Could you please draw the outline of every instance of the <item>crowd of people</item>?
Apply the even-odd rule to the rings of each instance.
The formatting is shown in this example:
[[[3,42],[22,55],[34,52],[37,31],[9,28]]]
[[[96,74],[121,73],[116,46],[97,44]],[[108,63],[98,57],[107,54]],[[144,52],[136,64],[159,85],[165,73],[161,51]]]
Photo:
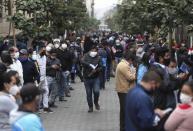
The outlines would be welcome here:
[[[34,41],[30,47],[26,46],[11,46],[7,38],[0,47],[0,130],[28,131],[29,126],[34,131],[43,131],[44,129],[40,119],[35,113],[53,113],[54,108],[58,108],[56,104],[57,99],[61,102],[67,101],[65,97],[71,97],[71,91],[75,89],[71,85],[79,80],[84,83],[89,114],[94,111],[94,105],[96,110],[100,110],[100,105],[99,100],[100,94],[100,90],[105,90],[105,83],[110,81],[111,77],[115,77],[116,83],[116,89],[120,104],[120,131],[189,131],[193,130],[191,123],[191,118],[193,94],[193,83],[192,79],[193,71],[193,57],[192,49],[185,44],[177,44],[174,40],[171,48],[167,43],[167,38],[162,38],[155,40],[147,35],[130,35],[123,33],[104,32],[102,33],[90,33],[83,36],[72,39],[54,39],[50,41],[43,39],[38,41]]]

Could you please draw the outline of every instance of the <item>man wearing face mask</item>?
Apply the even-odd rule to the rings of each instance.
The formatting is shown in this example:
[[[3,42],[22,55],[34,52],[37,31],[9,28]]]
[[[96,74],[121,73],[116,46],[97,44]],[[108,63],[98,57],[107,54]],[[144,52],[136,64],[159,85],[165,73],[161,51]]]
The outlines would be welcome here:
[[[19,52],[17,48],[15,47],[11,47],[9,50],[9,54],[11,55],[13,62],[14,63],[10,65],[11,70],[14,70],[18,72],[19,74],[19,76],[21,83],[22,86],[24,82],[23,75],[23,68],[21,62],[18,60],[19,56]]]
[[[43,107],[44,113],[50,113],[54,112],[49,108],[48,100],[49,102],[49,92],[47,79],[46,74],[46,64],[47,60],[46,55],[46,50],[45,46],[40,46],[39,48],[39,52],[37,56],[37,62],[39,66],[40,72],[40,84],[39,84],[41,89],[43,89],[45,91],[43,95],[41,100],[39,100],[43,103]]]
[[[120,42],[120,40],[116,40],[115,45],[112,47],[114,51],[115,59],[116,65],[121,61],[123,54],[123,48]]]
[[[94,102],[96,110],[100,110],[100,106],[98,102],[99,101],[100,89],[100,81],[99,79],[100,73],[102,69],[102,63],[100,57],[98,55],[97,50],[98,50],[96,46],[93,46],[89,52],[83,56],[82,62],[83,66],[83,72],[85,88],[86,88],[87,100],[89,108],[88,113],[93,112],[93,98],[92,94],[94,94]]]
[[[175,108],[176,104],[173,100],[175,99],[174,94],[174,90],[175,90],[172,85],[172,82],[170,80],[170,75],[167,69],[170,63],[170,58],[169,49],[168,49],[164,47],[156,49],[155,56],[155,61],[152,68],[155,68],[155,70],[159,70],[163,77],[163,81],[160,86],[160,88],[155,91],[154,96],[154,100],[155,108],[167,109],[168,108]]]
[[[61,69],[63,78],[62,79],[64,80],[60,81],[63,83],[60,85],[64,86],[60,88],[59,95],[59,101],[67,101],[64,98],[64,92],[66,96],[66,97],[70,97],[70,88],[73,88],[69,86],[70,81],[69,78],[73,60],[73,55],[68,49],[68,47],[66,43],[63,43],[57,53],[57,57],[61,62]]]
[[[53,41],[55,49],[58,49],[60,46],[60,39],[54,39]]]
[[[35,65],[32,61],[30,61],[28,57],[28,53],[26,49],[21,49],[20,51],[20,55],[19,59],[22,64],[23,70],[24,84],[29,83],[35,83],[35,82],[37,79],[39,75],[39,73]]]
[[[61,67],[61,63],[59,59],[57,59],[57,51],[56,49],[52,49],[50,52],[50,54],[47,58],[46,69],[46,74],[48,83],[49,93],[50,91],[49,96],[49,103],[50,107],[58,107],[55,104],[55,100],[58,94],[58,85],[56,77],[57,73],[60,71]]]
[[[126,99],[126,107],[125,123],[126,127],[125,131],[155,131],[154,127],[158,125],[158,123],[162,117],[166,116],[165,115],[164,111],[163,111],[159,109],[154,110],[153,104],[151,96],[151,92],[158,88],[160,84],[162,79],[161,78],[157,73],[153,71],[150,71],[146,73],[142,79],[141,83],[137,85],[128,92]]]

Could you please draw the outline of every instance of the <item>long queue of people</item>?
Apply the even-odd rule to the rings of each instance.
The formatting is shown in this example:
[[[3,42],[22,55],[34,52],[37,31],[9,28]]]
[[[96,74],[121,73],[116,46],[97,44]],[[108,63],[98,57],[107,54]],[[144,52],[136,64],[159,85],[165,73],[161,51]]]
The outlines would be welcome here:
[[[87,35],[83,38],[78,37],[74,41],[55,39],[49,43],[44,41],[34,44],[33,48],[27,48],[19,49],[16,47],[10,47],[8,39],[4,41],[3,45],[0,46],[1,59],[0,68],[0,111],[2,118],[0,124],[0,129],[27,130],[29,126],[37,130],[44,130],[40,118],[33,113],[36,112],[52,113],[54,108],[57,108],[56,101],[58,97],[60,102],[67,101],[64,97],[71,97],[72,84],[77,81],[76,76],[80,77],[80,82],[84,82],[89,113],[94,112],[94,105],[96,110],[100,110],[100,102],[99,104],[100,91],[105,89],[105,83],[115,76],[116,82],[116,89],[120,104],[120,131],[157,131],[192,130],[191,124],[187,124],[191,119],[191,115],[187,115],[191,110],[191,104],[193,96],[192,72],[193,58],[192,49],[188,49],[185,44],[174,44],[170,51],[165,38],[160,39],[156,41],[151,39],[147,36],[137,35],[132,35],[113,33],[105,33],[100,35],[94,34],[93,36]],[[185,113],[186,117],[178,115],[179,111]],[[177,120],[173,117],[179,117]]]
[[[117,66],[116,71],[116,89],[118,96],[120,104],[120,131],[189,131],[193,130],[193,127],[191,123],[192,119],[193,86],[192,73],[193,60],[192,57],[192,48],[187,48],[185,44],[174,44],[170,50],[166,39],[164,38],[157,40],[157,42],[147,39],[141,37],[137,40],[135,39],[136,44],[129,43],[127,48],[123,55],[123,58]]]

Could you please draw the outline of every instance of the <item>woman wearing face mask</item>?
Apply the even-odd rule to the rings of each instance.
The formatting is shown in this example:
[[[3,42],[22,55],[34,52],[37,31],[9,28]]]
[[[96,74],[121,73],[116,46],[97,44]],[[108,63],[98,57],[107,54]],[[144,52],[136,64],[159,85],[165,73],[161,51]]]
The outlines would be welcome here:
[[[9,114],[12,110],[16,110],[18,107],[13,96],[10,93],[12,89],[13,89],[16,84],[16,79],[14,74],[13,71],[8,71],[10,72],[0,72],[0,81],[1,79],[0,84],[0,129],[1,131],[5,131],[10,130],[9,119]]]
[[[182,104],[179,104],[169,118],[165,124],[165,130],[168,131],[193,131],[193,123],[192,125],[193,117],[193,81],[191,81],[186,83],[185,83],[182,88],[181,94],[180,95],[180,99]]]

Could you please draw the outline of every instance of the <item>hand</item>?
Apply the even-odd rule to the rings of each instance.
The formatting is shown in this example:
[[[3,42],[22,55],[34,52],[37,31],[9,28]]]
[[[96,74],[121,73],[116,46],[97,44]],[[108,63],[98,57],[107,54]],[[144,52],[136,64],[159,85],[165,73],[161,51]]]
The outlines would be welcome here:
[[[57,69],[60,67],[57,65],[52,65],[52,68]]]
[[[162,118],[166,115],[163,110],[159,109],[155,109],[154,112],[158,115],[159,115],[160,118]]]

